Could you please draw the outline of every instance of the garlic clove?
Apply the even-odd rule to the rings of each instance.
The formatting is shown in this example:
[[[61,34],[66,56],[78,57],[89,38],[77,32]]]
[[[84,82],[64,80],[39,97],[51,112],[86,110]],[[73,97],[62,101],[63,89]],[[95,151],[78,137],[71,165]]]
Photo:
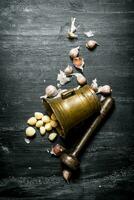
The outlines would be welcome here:
[[[78,75],[77,76],[77,82],[81,85],[85,85],[87,82],[86,78],[84,78],[86,77],[81,74],[80,74]]]
[[[54,113],[52,113],[51,118],[52,120],[57,121],[56,117]]]
[[[34,115],[37,120],[43,119],[42,118],[44,115],[40,112],[35,112]]]
[[[62,145],[58,144],[55,144],[57,145],[53,146],[50,153],[53,155],[57,156],[57,157],[61,155],[65,150],[65,149]]]
[[[63,173],[63,179],[64,177],[65,181],[69,182],[71,178],[72,174],[73,173],[69,170],[63,170],[62,175]]]
[[[72,66],[68,65],[65,69],[64,71],[66,75],[67,76],[71,75],[73,73],[73,69]]]
[[[56,128],[58,125],[57,121],[51,120],[50,123],[53,128]]]
[[[50,118],[48,115],[44,115],[42,118],[42,121],[45,123],[49,123],[51,119]]]
[[[79,46],[70,50],[69,55],[72,59],[78,56],[79,55],[79,51],[80,47]]]
[[[86,47],[90,50],[93,50],[98,44],[95,40],[90,40],[86,43]]]
[[[56,87],[52,85],[50,85],[46,87],[45,92],[48,98],[49,97],[55,97],[58,93],[58,91]]]
[[[110,86],[108,85],[103,85],[105,86],[101,86],[98,88],[98,92],[96,93],[99,93],[103,95],[106,95],[111,94],[112,90]]]
[[[50,141],[54,141],[56,139],[57,135],[57,133],[53,132],[54,133],[50,133],[48,137],[48,138]]]
[[[46,130],[44,126],[41,126],[40,129],[40,133],[43,137],[44,134],[45,136]]]
[[[73,63],[75,67],[75,68],[80,69],[83,71],[84,64],[85,66],[84,59],[81,57],[75,57],[77,58],[73,58]]]
[[[36,123],[36,127],[39,128],[42,126],[43,126],[43,121],[42,120],[38,120]]]
[[[45,127],[46,131],[51,131],[52,129],[52,127],[50,123],[51,122],[47,123],[46,122]]]
[[[32,125],[30,126],[34,126],[36,124],[37,120],[35,117],[32,117],[27,120],[27,124]]]
[[[28,127],[27,126],[26,131],[25,133],[27,137],[33,137],[34,136],[36,132],[34,128],[32,127]]]

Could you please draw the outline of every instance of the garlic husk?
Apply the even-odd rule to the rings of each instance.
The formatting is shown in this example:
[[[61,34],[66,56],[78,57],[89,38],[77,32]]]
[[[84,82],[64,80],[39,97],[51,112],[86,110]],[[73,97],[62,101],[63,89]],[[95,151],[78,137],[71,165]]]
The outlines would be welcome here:
[[[85,85],[87,82],[86,78],[81,74],[77,76],[77,82],[81,85]]]
[[[98,85],[96,77],[94,80],[93,78],[91,85],[92,89],[96,92],[98,91]]]
[[[94,34],[91,30],[87,32],[84,32],[84,33],[87,37],[91,37],[95,35]]]
[[[73,63],[74,67],[83,71],[83,68],[85,64],[84,59],[81,57],[76,57],[74,58],[73,59]]]
[[[61,69],[60,72],[57,77],[57,81],[59,81],[61,85],[63,85],[70,81],[70,78],[66,76],[66,75]]]
[[[86,43],[86,47],[91,50],[93,49],[98,45],[96,41],[94,40],[90,40]]]
[[[105,86],[101,86],[98,88],[98,92],[96,93],[99,93],[103,95],[106,95],[111,94],[112,90],[110,86],[108,85],[103,85]]]
[[[72,59],[78,56],[79,54],[79,49],[80,47],[79,46],[70,50],[69,55]]]
[[[65,69],[64,71],[66,75],[67,76],[71,75],[73,73],[73,69],[72,66],[68,65]]]
[[[53,97],[57,95],[58,93],[58,91],[56,87],[52,85],[50,85],[46,87],[45,92],[47,97]]]
[[[74,31],[75,33],[77,29],[75,25],[76,18],[73,18],[72,16],[71,21],[71,25],[70,32],[74,33]]]
[[[71,39],[77,39],[78,38],[78,34],[77,36],[76,34],[72,32],[68,32],[68,38]]]

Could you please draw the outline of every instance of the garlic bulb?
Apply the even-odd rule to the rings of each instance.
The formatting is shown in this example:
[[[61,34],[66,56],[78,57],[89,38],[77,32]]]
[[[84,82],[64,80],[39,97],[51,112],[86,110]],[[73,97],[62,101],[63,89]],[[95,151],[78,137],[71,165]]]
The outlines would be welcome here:
[[[86,47],[91,50],[93,49],[98,45],[96,41],[94,40],[90,40],[86,43]]]
[[[46,87],[45,92],[48,98],[49,97],[53,97],[57,95],[58,93],[58,91],[55,86],[51,85],[50,85]]]
[[[73,69],[72,66],[68,65],[65,69],[64,71],[66,75],[67,76],[71,75],[73,73]]]
[[[79,54],[79,49],[80,47],[79,46],[70,50],[69,55],[72,59],[78,56]]]
[[[87,81],[85,77],[81,74],[80,74],[78,75],[77,76],[77,82],[81,85],[83,85],[87,83]]]
[[[108,85],[103,85],[105,86],[100,86],[98,89],[98,93],[105,95],[111,94],[112,90],[110,86]]]
[[[77,57],[73,58],[73,63],[75,67],[75,68],[80,69],[83,71],[84,64],[85,66],[84,59],[81,57]]]

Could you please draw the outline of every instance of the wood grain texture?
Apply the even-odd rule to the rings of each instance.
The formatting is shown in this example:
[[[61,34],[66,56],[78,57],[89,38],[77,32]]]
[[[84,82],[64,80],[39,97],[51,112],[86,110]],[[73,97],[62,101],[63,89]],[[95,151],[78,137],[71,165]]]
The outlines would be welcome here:
[[[134,41],[134,1],[130,0],[66,0],[22,0],[1,0],[0,5],[0,106],[0,200],[35,199],[67,199],[71,200],[75,199],[92,200],[128,200],[133,199],[134,179],[134,134],[134,91],[133,87],[134,73],[134,49],[133,45]],[[113,97],[115,98],[116,106],[110,117],[97,134],[88,147],[83,155],[81,165],[81,169],[79,177],[69,184],[65,183],[61,175],[60,160],[51,157],[46,151],[52,146],[45,136],[43,139],[39,134],[30,144],[26,144],[24,140],[24,130],[26,126],[26,119],[36,111],[45,111],[39,98],[44,92],[45,87],[50,84],[56,84],[56,79],[59,69],[64,69],[70,61],[68,55],[69,50],[79,45],[81,48],[81,53],[85,59],[86,65],[84,72],[90,84],[95,77],[98,79],[99,84],[110,84],[113,89]],[[79,39],[71,42],[66,37],[70,22],[72,16],[77,18],[77,21],[80,26],[78,30]],[[95,38],[100,45],[95,51],[89,52],[85,47],[85,43],[87,39],[83,32],[90,30],[95,32],[94,40]],[[77,85],[74,79],[73,83],[68,83],[67,87],[73,87]],[[42,82],[45,78],[46,82]]]

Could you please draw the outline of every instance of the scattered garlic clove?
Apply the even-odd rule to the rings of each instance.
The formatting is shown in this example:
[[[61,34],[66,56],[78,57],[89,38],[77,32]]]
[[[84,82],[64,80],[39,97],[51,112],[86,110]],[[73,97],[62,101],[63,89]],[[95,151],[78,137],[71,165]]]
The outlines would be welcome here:
[[[56,121],[57,120],[55,115],[56,114],[52,113],[51,118],[52,120]]]
[[[27,124],[31,125],[32,126],[36,124],[37,120],[35,117],[32,117],[28,119]]]
[[[71,75],[73,73],[73,69],[72,66],[68,65],[65,69],[64,71],[66,75],[67,76]]]
[[[81,74],[78,74],[77,77],[77,82],[81,85],[85,85],[87,82],[86,78]]]
[[[40,133],[41,135],[45,135],[46,131],[46,130],[44,126],[41,126],[40,129]]]
[[[73,63],[75,67],[75,68],[80,69],[83,71],[83,69],[85,62],[84,64],[84,59],[81,57],[75,57],[77,58],[73,58]]]
[[[49,123],[51,119],[50,118],[48,115],[44,115],[42,118],[42,121],[45,123]]]
[[[48,98],[49,97],[55,97],[58,93],[58,91],[56,87],[52,85],[50,85],[46,87],[45,92]]]
[[[50,153],[53,155],[57,156],[57,157],[61,155],[65,150],[65,149],[62,145],[58,144],[55,144],[57,145],[53,146]]]
[[[54,141],[56,139],[57,135],[57,133],[53,132],[54,133],[50,133],[48,137],[48,138],[50,141]]]
[[[41,117],[45,116],[40,112],[35,112],[34,114],[36,119],[39,120],[43,118]]]
[[[90,40],[86,43],[86,47],[91,50],[92,50],[98,45],[96,41],[94,40]]]
[[[69,170],[63,170],[62,175],[63,173],[63,179],[64,177],[65,181],[69,182],[71,178],[72,174],[73,173]]]
[[[68,32],[68,36],[66,36],[70,39],[77,39],[78,38],[78,34],[77,36],[76,34],[72,32]]]
[[[53,128],[55,128],[59,125],[58,124],[56,121],[52,120],[51,119],[50,123]]]
[[[36,131],[33,127],[28,127],[27,126],[26,131],[25,133],[27,137],[33,137],[35,135]]]
[[[52,127],[50,123],[46,123],[48,124],[45,124],[45,127],[46,131],[51,131],[52,129]]]
[[[43,126],[43,121],[42,120],[38,120],[36,123],[36,127],[39,128],[42,126]]]
[[[98,93],[105,95],[111,94],[112,90],[110,86],[108,85],[103,85],[105,86],[100,86],[98,89]]]
[[[80,47],[79,46],[70,50],[69,55],[72,59],[78,56],[79,54],[79,49]]]

